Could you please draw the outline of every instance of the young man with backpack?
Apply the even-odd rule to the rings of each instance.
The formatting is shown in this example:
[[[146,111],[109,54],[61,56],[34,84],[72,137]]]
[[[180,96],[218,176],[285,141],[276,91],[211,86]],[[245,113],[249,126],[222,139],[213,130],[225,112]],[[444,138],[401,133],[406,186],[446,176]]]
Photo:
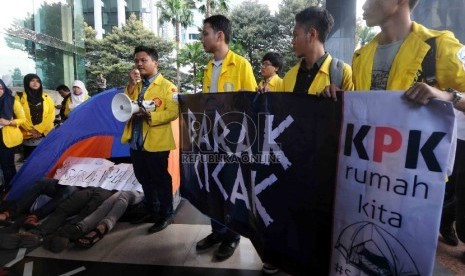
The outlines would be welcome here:
[[[352,65],[355,90],[388,90],[405,91],[406,99],[421,104],[426,104],[433,98],[451,102],[457,110],[465,111],[465,99],[460,91],[465,91],[465,46],[458,41],[451,32],[431,30],[411,20],[410,14],[420,0],[367,0],[363,7],[363,16],[368,26],[379,26],[382,30],[370,43],[355,52]],[[440,228],[440,232],[447,244],[458,245],[453,226],[454,214],[456,215],[456,227],[459,238],[465,242],[465,190],[462,183],[465,179],[465,161],[463,157],[465,153],[465,130],[462,126],[465,121],[465,117],[458,112],[457,120],[458,124],[456,160],[453,174],[446,185],[455,185],[456,201],[456,211],[450,216],[445,208]],[[463,259],[465,261],[465,253]]]
[[[334,20],[332,16],[326,9],[318,7],[309,7],[298,13],[295,17],[296,24],[294,28],[292,44],[294,52],[297,57],[302,58],[300,62],[293,67],[285,74],[280,91],[299,93],[317,94],[331,84],[343,90],[353,90],[352,73],[350,66],[334,58],[327,52],[325,52],[324,44],[334,24]]]

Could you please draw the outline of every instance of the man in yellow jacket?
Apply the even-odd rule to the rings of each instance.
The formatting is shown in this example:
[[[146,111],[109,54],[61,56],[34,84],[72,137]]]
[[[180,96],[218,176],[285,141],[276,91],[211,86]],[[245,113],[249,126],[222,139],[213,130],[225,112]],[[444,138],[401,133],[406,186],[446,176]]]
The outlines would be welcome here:
[[[328,52],[325,52],[324,44],[330,31],[334,24],[334,19],[326,9],[318,7],[309,7],[298,13],[295,17],[296,22],[294,27],[292,44],[294,52],[297,57],[302,58],[300,62],[293,67],[285,74],[280,91],[299,93],[318,94],[332,83],[339,90],[353,90],[352,73],[350,66],[346,64],[342,64],[342,82],[337,84],[331,78],[330,69],[332,58]]]
[[[168,171],[168,159],[170,150],[175,149],[175,143],[170,123],[178,117],[178,105],[173,96],[177,91],[176,86],[161,75],[158,71],[158,52],[153,48],[142,46],[137,46],[134,52],[135,67],[130,73],[130,81],[124,92],[134,101],[153,101],[155,105],[155,110],[147,111],[142,108],[127,122],[122,137],[122,143],[130,143],[130,153],[136,178],[141,184],[145,194],[144,205],[147,211],[134,219],[131,223],[141,223],[149,219],[155,219],[155,224],[148,229],[148,233],[154,233],[162,230],[170,224],[173,214],[172,178]]]
[[[228,45],[231,35],[231,23],[229,19],[222,15],[214,15],[204,20],[201,41],[206,52],[213,54],[213,59],[209,61],[204,73],[203,86],[203,93],[229,92],[246,91],[255,91],[257,85],[251,65],[246,59],[230,50]],[[214,220],[211,220],[212,228],[212,233],[197,243],[196,248],[199,251],[208,249],[218,243],[222,243],[214,254],[216,259],[220,261],[228,259],[233,254],[239,243],[240,235],[228,229],[228,228]]]
[[[264,55],[262,59],[261,70],[262,79],[258,85],[258,90],[263,91],[267,90],[271,92],[278,91],[282,86],[282,80],[277,73],[282,69],[283,65],[283,61],[282,57],[279,53],[275,52],[269,52]]]
[[[411,20],[410,14],[420,0],[385,1],[381,0],[367,0],[363,7],[363,16],[368,26],[379,26],[382,30],[371,42],[354,53],[353,60],[353,77],[356,90],[391,90],[404,91],[407,99],[420,104],[426,104],[433,98],[451,102],[457,110],[465,111],[465,100],[460,91],[465,91],[465,47],[450,32],[431,30]],[[458,208],[456,227],[460,238],[465,241],[465,210],[464,206],[465,198],[465,190],[462,186],[465,175],[464,162],[460,156],[465,155],[465,141],[458,139],[454,172],[455,189]],[[458,242],[453,225],[455,209],[451,217],[443,216],[441,223],[440,231],[446,243],[457,246]],[[458,131],[458,137],[465,137],[465,133]],[[435,62],[424,62],[431,59]]]
[[[227,92],[250,91],[255,91],[257,85],[251,65],[245,58],[235,53],[229,49],[229,42],[231,30],[229,19],[221,15],[215,15],[204,20],[204,27],[202,31],[202,37],[201,41],[206,52],[213,54],[213,59],[210,60],[205,68],[203,82],[203,93]]]

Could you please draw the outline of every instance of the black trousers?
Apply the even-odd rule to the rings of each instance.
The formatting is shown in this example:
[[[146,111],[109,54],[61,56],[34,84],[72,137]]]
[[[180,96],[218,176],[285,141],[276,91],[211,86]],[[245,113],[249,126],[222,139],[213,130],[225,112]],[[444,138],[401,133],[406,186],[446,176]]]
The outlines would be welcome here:
[[[136,178],[142,186],[145,198],[144,201],[145,206],[149,212],[160,215],[162,217],[167,218],[173,215],[173,203],[172,180],[171,176],[168,171],[168,163],[169,151],[157,152],[150,152],[130,149],[130,153]]]
[[[14,156],[16,149],[15,147],[11,148],[6,147],[6,146],[3,141],[3,138],[2,131],[0,128],[0,168],[3,172],[3,176],[5,183],[5,189],[9,191],[10,185],[10,183],[12,179],[15,175],[16,173],[16,169],[15,165]]]

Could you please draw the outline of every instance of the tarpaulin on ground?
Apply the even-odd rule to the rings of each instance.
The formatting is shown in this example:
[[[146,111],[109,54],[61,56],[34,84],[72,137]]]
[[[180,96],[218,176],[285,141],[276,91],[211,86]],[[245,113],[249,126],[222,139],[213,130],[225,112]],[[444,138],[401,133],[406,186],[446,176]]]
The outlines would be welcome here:
[[[450,154],[453,118],[451,105],[438,102],[425,107],[408,103],[402,98],[402,93],[384,92],[347,93],[336,102],[312,96],[287,93],[269,93],[261,95],[245,92],[189,95],[180,97],[181,113],[181,194],[202,212],[251,240],[263,260],[293,274],[306,275],[323,275],[362,271],[366,273],[389,270],[395,276],[404,271],[411,272],[413,264],[423,264],[434,252],[437,240],[439,216],[443,195],[438,186],[443,181]],[[403,144],[402,151],[410,141],[409,167],[401,168],[419,174],[436,148],[442,152],[431,165],[434,170],[434,178],[428,179],[429,194],[428,201],[420,199],[413,204],[405,204],[412,198],[404,197],[388,210],[394,212],[410,212],[421,220],[410,219],[408,228],[396,228],[386,223],[386,219],[395,226],[396,215],[386,211],[381,223],[379,217],[382,193],[393,194],[392,190],[377,189],[376,199],[368,193],[362,193],[361,211],[357,208],[358,198],[349,190],[336,191],[336,177],[344,177],[347,167],[338,169],[339,147],[342,155],[352,143],[352,155],[363,155],[368,164],[377,164],[382,159],[387,170],[399,170],[398,165],[406,160],[395,161],[398,156],[398,135],[389,128],[400,128]],[[423,254],[415,254],[416,247],[407,252],[400,251],[412,229],[418,232],[422,225],[432,226],[429,233],[421,239],[429,244],[421,249]],[[371,128],[362,127],[365,121],[357,122],[357,115],[349,128],[343,117],[352,112],[368,115]],[[427,124],[429,133],[442,132],[430,140],[426,134],[422,136],[422,119]],[[338,209],[333,212],[334,196],[337,191],[339,201],[349,200],[353,205],[336,205]],[[345,217],[358,212],[368,214],[354,221]],[[332,227],[334,215],[344,217],[343,223],[335,220],[334,235]],[[385,124],[388,115],[398,121],[396,125]],[[335,261],[344,259],[345,263],[334,268]],[[375,189],[370,187],[359,185],[356,189]],[[413,130],[410,140],[403,136]],[[407,118],[421,109],[422,114]],[[373,142],[374,136],[384,140]],[[385,257],[377,258],[379,251]],[[416,192],[423,194],[421,186]],[[431,217],[422,216],[427,211]],[[335,259],[331,264],[331,253]],[[363,265],[372,266],[364,270]],[[404,256],[412,256],[408,261]]]
[[[7,196],[7,200],[14,200],[20,197],[23,192],[39,178],[47,176],[52,177],[56,171],[69,156],[82,157],[114,158],[129,157],[129,146],[126,144],[121,144],[121,137],[125,123],[120,122],[115,119],[112,113],[111,104],[113,97],[118,93],[122,93],[125,88],[113,88],[92,97],[87,101],[79,106],[71,112],[68,119],[59,127],[51,131],[42,141],[28,158],[12,181],[12,188]],[[173,182],[173,192],[177,191],[179,187],[179,153],[176,149],[170,152],[169,165],[169,169]],[[176,143],[178,143],[178,120],[172,122],[172,127],[174,134]]]

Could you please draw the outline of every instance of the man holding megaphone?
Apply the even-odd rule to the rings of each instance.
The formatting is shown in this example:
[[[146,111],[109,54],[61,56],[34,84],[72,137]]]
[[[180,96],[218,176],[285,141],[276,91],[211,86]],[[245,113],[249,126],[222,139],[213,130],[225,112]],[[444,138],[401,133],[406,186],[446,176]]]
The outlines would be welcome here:
[[[168,159],[170,150],[175,149],[175,143],[170,123],[178,117],[178,104],[173,99],[173,94],[178,92],[176,86],[161,75],[158,71],[158,53],[154,48],[143,46],[137,46],[134,53],[135,68],[129,73],[130,81],[124,92],[132,101],[138,102],[153,101],[155,108],[146,109],[142,104],[138,111],[131,115],[131,119],[127,121],[122,137],[122,143],[130,144],[130,153],[136,178],[141,184],[145,195],[144,204],[145,210],[135,217],[132,223],[140,223],[151,220],[156,222],[148,229],[148,233],[154,233],[162,230],[170,224],[173,214],[172,180],[168,170]]]

